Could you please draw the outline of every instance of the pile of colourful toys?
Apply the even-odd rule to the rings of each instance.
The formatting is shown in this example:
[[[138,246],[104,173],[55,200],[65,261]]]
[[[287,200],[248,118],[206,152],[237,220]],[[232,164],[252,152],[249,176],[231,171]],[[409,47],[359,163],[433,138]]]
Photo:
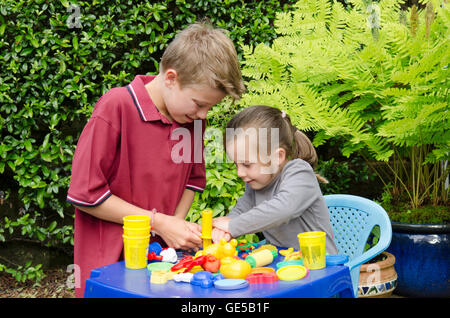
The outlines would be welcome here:
[[[211,240],[212,224],[212,211],[206,209],[202,214],[202,230],[203,248],[194,255],[176,253],[175,249],[169,248],[162,249],[158,243],[150,243],[148,250],[148,258],[150,262],[146,268],[151,272],[150,284],[163,284],[171,280],[177,283],[189,283],[203,288],[234,289],[246,288],[249,284],[272,283],[281,280],[297,280],[306,277],[310,270],[304,265],[301,252],[292,248],[279,250],[274,245],[266,244],[259,246],[249,243],[244,240],[238,241],[234,238],[228,242],[224,239],[214,245]],[[277,262],[275,266],[269,267],[279,255],[285,256],[283,260]]]

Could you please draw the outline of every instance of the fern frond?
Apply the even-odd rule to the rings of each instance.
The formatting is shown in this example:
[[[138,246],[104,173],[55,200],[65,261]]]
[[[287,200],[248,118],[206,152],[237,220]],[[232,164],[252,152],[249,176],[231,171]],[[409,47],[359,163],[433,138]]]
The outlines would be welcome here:
[[[395,148],[426,144],[431,145],[431,149],[443,149],[448,140],[449,116],[448,97],[450,89],[448,82],[449,46],[449,6],[434,7],[434,16],[430,18],[430,10],[416,13],[421,22],[412,30],[410,16],[412,11],[404,12],[400,10],[401,0],[380,0],[377,7],[369,6],[370,2],[365,0],[350,0],[350,5],[345,8],[341,2],[324,0],[303,0],[296,3],[297,10],[287,13],[280,13],[275,24],[279,37],[269,46],[258,45],[250,54],[251,48],[246,48],[243,74],[253,79],[248,83],[249,92],[241,101],[242,105],[261,104],[271,105],[288,111],[294,124],[300,129],[317,131],[314,144],[321,144],[331,138],[339,136],[347,140],[342,151],[345,156],[365,148],[376,160],[389,160]],[[377,15],[377,23],[369,23],[370,15]],[[375,28],[378,36],[372,35]]]

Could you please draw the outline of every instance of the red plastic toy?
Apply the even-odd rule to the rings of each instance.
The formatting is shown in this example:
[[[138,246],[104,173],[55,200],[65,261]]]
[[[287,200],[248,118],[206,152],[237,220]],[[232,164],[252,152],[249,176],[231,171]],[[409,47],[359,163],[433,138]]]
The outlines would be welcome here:
[[[188,272],[192,267],[196,266],[200,266],[204,264],[206,260],[206,256],[204,255],[203,255],[196,258],[191,257],[193,256],[187,255],[178,262],[178,263],[171,267],[171,271],[178,271],[184,269],[183,272]]]
[[[207,256],[206,254],[205,262],[202,266],[202,268],[206,271],[213,273],[215,273],[219,271],[220,267],[220,260],[215,257],[215,256],[208,254]]]
[[[150,252],[152,253],[148,253],[147,256],[148,260],[151,261],[155,260],[158,261],[162,261],[163,257],[162,255],[159,255],[154,252]]]

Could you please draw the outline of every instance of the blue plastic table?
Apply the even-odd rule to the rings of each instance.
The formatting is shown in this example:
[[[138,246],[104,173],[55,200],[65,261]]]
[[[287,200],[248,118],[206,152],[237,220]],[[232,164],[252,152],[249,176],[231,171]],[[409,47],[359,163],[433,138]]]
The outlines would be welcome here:
[[[249,286],[239,290],[221,290],[214,287],[204,288],[188,283],[169,281],[165,284],[156,284],[150,283],[151,272],[146,269],[127,269],[122,261],[92,270],[90,277],[86,282],[85,293],[85,298],[128,298],[132,297],[163,298],[327,298],[336,295],[346,298],[354,298],[351,278],[348,267],[343,265],[328,266],[319,270],[310,270],[308,275],[300,280],[290,281],[279,281],[272,283],[249,284]],[[276,263],[283,260],[284,256],[278,256],[270,266],[276,269]]]

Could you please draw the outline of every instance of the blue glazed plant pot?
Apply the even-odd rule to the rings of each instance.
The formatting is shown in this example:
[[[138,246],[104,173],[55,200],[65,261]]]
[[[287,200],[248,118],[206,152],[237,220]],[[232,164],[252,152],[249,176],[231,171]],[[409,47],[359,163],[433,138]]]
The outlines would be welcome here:
[[[393,231],[391,243],[387,251],[395,255],[396,260],[395,267],[398,277],[395,293],[402,296],[413,297],[450,297],[450,224],[417,224],[396,222],[392,222],[392,227]]]

